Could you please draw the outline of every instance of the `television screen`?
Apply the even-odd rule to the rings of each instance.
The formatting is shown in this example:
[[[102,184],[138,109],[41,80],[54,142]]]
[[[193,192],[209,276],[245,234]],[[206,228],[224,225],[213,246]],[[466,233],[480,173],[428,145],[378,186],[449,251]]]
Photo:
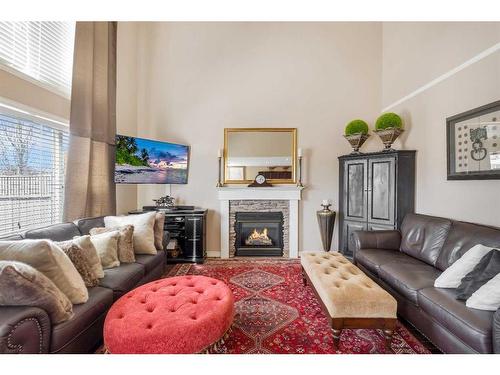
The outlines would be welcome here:
[[[116,135],[116,144],[115,182],[123,184],[186,184],[188,176],[188,168],[189,148],[188,146],[133,137]]]

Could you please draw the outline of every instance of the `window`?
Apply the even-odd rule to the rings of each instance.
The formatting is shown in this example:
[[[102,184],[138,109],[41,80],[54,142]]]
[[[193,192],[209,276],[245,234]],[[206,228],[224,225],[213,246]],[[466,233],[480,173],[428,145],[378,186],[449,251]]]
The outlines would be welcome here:
[[[38,117],[6,109],[0,105],[0,237],[25,231],[31,229],[61,222],[63,210],[64,182],[65,163],[69,140],[69,134],[67,126]]]
[[[10,70],[20,72],[29,77],[38,84],[55,91],[69,98],[71,90],[72,68],[74,43],[75,23],[69,22],[0,22],[0,64]]]

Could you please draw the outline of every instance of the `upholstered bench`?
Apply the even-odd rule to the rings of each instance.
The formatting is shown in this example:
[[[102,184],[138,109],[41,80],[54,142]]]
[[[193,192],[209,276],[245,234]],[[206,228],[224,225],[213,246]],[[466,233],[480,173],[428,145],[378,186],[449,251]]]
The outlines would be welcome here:
[[[339,253],[335,252],[302,252],[301,257],[304,284],[310,283],[330,320],[335,346],[338,348],[342,328],[365,328],[382,329],[384,332],[387,350],[389,348],[396,322],[397,302],[393,297],[379,286],[348,260]]]
[[[209,351],[228,331],[232,323],[234,315],[234,301],[232,293],[228,286],[222,281],[202,276],[180,276],[160,280],[146,284],[131,291],[123,296],[112,306],[107,315],[104,326],[104,342],[108,352],[125,354],[142,353],[154,354],[159,353],[197,353]]]

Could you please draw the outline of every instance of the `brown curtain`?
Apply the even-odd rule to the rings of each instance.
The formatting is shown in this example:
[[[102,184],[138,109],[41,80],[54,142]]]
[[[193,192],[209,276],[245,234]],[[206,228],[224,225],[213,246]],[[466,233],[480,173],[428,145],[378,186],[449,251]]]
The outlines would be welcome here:
[[[116,22],[76,22],[70,122],[70,140],[67,163],[65,191],[64,217],[67,222],[78,218],[115,214],[116,210],[114,174],[116,119],[115,115],[116,101]]]

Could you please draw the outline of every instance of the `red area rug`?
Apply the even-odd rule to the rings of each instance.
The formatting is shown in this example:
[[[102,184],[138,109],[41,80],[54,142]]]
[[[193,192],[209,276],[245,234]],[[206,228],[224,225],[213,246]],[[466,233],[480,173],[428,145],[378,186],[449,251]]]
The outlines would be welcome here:
[[[208,276],[222,280],[231,288],[235,298],[236,314],[230,335],[217,349],[217,353],[244,353],[293,354],[304,353],[309,354],[332,353],[385,353],[383,332],[378,330],[343,330],[338,351],[333,350],[333,340],[328,322],[311,288],[302,284],[300,261],[292,260],[258,260],[252,259],[238,260],[209,260],[203,265],[180,264],[174,266],[165,277],[188,274]],[[427,354],[431,353],[398,321],[391,347],[393,354]]]

